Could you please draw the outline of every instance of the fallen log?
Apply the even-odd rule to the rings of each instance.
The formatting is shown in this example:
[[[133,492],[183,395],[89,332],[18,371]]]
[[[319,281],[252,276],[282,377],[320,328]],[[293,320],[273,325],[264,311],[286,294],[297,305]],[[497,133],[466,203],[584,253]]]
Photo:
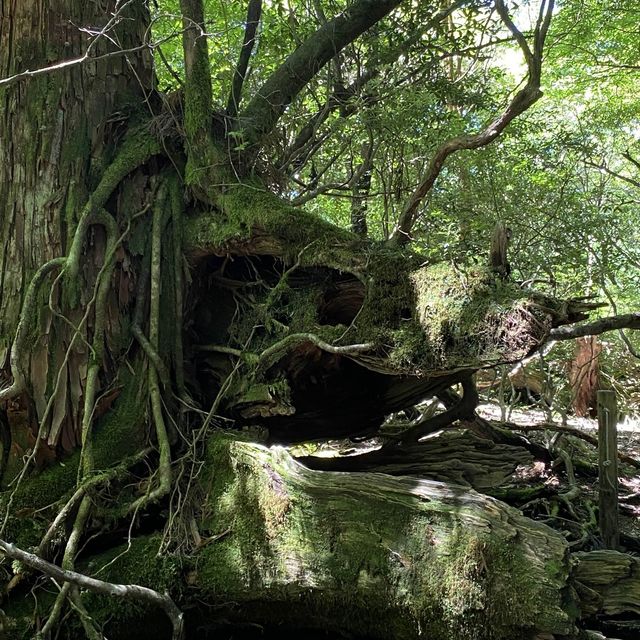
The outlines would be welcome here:
[[[224,617],[263,624],[297,625],[376,638],[450,640],[529,638],[538,633],[570,635],[575,627],[568,584],[567,545],[560,534],[498,501],[459,485],[367,472],[356,474],[314,471],[295,462],[284,448],[271,448],[218,436],[209,445],[208,475],[202,484],[206,493],[199,525],[202,534],[216,540],[200,549],[191,583],[207,601],[232,602]]]
[[[394,475],[408,475],[471,486],[478,491],[499,486],[512,474],[518,465],[530,464],[534,458],[525,448],[495,443],[488,439],[482,438],[467,429],[458,431],[447,431],[416,444],[376,449],[370,452],[331,457],[313,455],[296,458],[299,462],[312,469],[331,471],[369,471]]]

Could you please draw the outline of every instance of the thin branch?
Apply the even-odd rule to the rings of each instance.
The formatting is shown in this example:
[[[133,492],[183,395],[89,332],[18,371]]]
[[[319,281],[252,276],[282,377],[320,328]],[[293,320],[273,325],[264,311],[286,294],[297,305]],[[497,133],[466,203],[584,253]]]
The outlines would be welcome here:
[[[232,87],[227,106],[226,112],[231,120],[235,120],[240,104],[243,85],[246,77],[249,61],[256,42],[256,34],[260,22],[262,9],[262,0],[250,0],[248,7],[244,39],[239,58],[233,77]]]
[[[31,553],[27,552],[4,540],[0,539],[0,549],[10,558],[21,561],[28,566],[41,572],[53,579],[66,583],[70,583],[97,593],[101,594],[138,600],[161,608],[170,619],[173,629],[172,640],[180,640],[183,636],[183,614],[170,597],[148,588],[133,584],[115,584],[96,579],[77,572],[63,569]]]
[[[256,366],[256,371],[265,371],[291,351],[302,344],[306,343],[310,343],[319,349],[335,355],[355,356],[372,351],[376,346],[372,343],[367,343],[338,346],[332,345],[322,340],[315,335],[310,333],[296,333],[288,336],[266,349],[260,354],[258,362]]]
[[[244,133],[244,141],[255,149],[274,128],[287,107],[315,75],[341,50],[382,19],[400,4],[403,0],[357,0],[348,9],[324,25],[298,47],[275,71],[260,88],[241,115]]]
[[[164,65],[168,72],[174,79],[179,87],[183,87],[184,84],[181,78],[173,68],[170,64],[163,52],[161,47],[157,47],[157,51],[160,59]]]
[[[640,188],[640,181],[634,179],[612,170],[604,163],[599,164],[588,160],[584,160],[584,163],[589,166],[614,177],[631,185],[635,187]]]
[[[542,57],[545,39],[547,34],[554,5],[554,1],[547,2],[543,0],[540,15],[534,33],[534,47],[532,51],[524,35],[517,28],[509,16],[503,0],[496,0],[496,8],[503,21],[512,34],[521,49],[527,63],[528,71],[526,84],[512,99],[504,112],[487,125],[483,131],[473,135],[464,135],[451,138],[439,147],[432,158],[418,186],[407,201],[399,218],[397,226],[391,238],[393,242],[404,244],[411,240],[411,231],[418,217],[418,210],[423,200],[432,189],[444,166],[445,162],[450,155],[461,150],[470,150],[480,148],[493,142],[512,121],[535,103],[543,95],[540,86]]]
[[[98,32],[90,32],[85,29],[78,29],[90,34],[93,38],[89,43],[84,53],[78,57],[56,63],[49,66],[31,70],[26,70],[5,78],[0,79],[0,87],[6,87],[27,79],[75,67],[89,61],[94,62],[120,56],[126,56],[146,49],[152,51],[160,49],[160,45],[173,39],[179,33],[173,33],[155,42],[151,42],[147,38],[153,25],[159,18],[155,18],[147,29],[143,44],[124,49],[119,49],[95,56],[90,55],[101,37],[109,39],[113,44],[114,40],[107,34],[121,21],[120,14],[134,0],[131,0],[125,4],[121,5],[118,11],[104,27]]]

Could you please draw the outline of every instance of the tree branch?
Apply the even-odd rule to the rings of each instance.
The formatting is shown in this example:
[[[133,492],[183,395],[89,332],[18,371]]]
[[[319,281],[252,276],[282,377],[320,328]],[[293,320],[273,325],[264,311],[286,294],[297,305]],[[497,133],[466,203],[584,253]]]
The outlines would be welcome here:
[[[170,597],[148,588],[132,584],[115,584],[96,579],[77,572],[63,569],[31,553],[26,552],[12,544],[0,539],[0,549],[10,558],[21,561],[28,566],[41,572],[52,578],[65,583],[70,583],[95,592],[106,595],[135,599],[161,608],[170,619],[173,629],[172,640],[180,640],[183,636],[183,614]]]
[[[598,438],[573,427],[546,422],[538,424],[526,425],[522,425],[510,422],[496,422],[497,426],[515,431],[520,431],[526,433],[538,431],[553,431],[573,436],[586,442],[597,448],[598,446]],[[619,460],[640,470],[640,461],[622,452],[618,451],[618,456]]]
[[[124,19],[123,14],[126,8],[133,3],[133,0],[129,0],[119,6],[103,28],[98,31],[89,31],[83,28],[92,38],[85,51],[81,56],[72,59],[59,62],[47,67],[24,71],[0,80],[0,86],[8,86],[22,80],[40,75],[73,67],[82,64],[91,59],[93,61],[100,59],[129,54],[144,49],[150,46],[147,42],[139,46],[125,50],[119,50],[113,51],[98,57],[91,57],[91,53],[101,39],[105,38],[112,43],[116,41],[108,34]]]
[[[640,188],[640,181],[634,179],[612,170],[607,166],[604,162],[599,164],[588,160],[583,160],[586,165],[598,170],[618,179],[627,183],[637,188]],[[624,157],[628,157],[626,156],[623,154]]]
[[[576,326],[569,326],[557,327],[551,330],[548,339],[557,341],[566,340],[587,336],[598,335],[602,333],[614,330],[627,329],[640,329],[640,313],[633,313],[624,315],[606,317],[592,322]]]
[[[283,171],[286,166],[312,138],[318,129],[336,109],[342,109],[342,117],[349,117],[358,111],[353,98],[357,97],[366,85],[380,76],[382,66],[394,63],[413,46],[415,46],[426,33],[449,16],[456,10],[469,3],[469,0],[456,0],[436,14],[425,24],[411,36],[383,56],[379,66],[367,68],[348,87],[340,86],[330,95],[325,105],[313,115],[299,132],[294,141],[286,150],[278,164]]]
[[[469,419],[473,416],[479,401],[478,393],[471,373],[465,373],[460,380],[463,391],[463,398],[458,398],[457,403],[449,407],[445,411],[434,416],[425,417],[414,424],[400,435],[400,443],[418,442],[420,438],[440,430],[461,419]],[[384,449],[397,446],[397,442],[391,441],[383,446]]]
[[[185,72],[184,103],[184,126],[187,150],[186,183],[200,191],[198,195],[205,196],[205,200],[215,201],[214,188],[210,185],[225,181],[221,178],[227,159],[214,143],[212,131],[212,120],[213,116],[211,74],[208,52],[207,35],[205,31],[203,0],[180,0],[183,24],[183,45]]]
[[[244,132],[244,142],[255,148],[272,131],[287,107],[307,84],[336,54],[401,4],[402,0],[357,0],[349,8],[319,29],[296,49],[279,67],[260,88],[240,117]]]
[[[638,169],[640,169],[640,161],[634,158],[628,150],[626,152],[621,155],[630,162]]]
[[[248,68],[248,64],[256,42],[256,34],[260,22],[262,9],[262,0],[250,0],[248,7],[244,39],[240,54],[233,78],[232,87],[227,106],[226,113],[232,121],[236,119],[241,99],[242,89]]]
[[[532,106],[542,95],[540,88],[541,68],[544,44],[553,10],[554,1],[542,0],[539,18],[534,33],[532,51],[525,37],[517,28],[509,16],[503,0],[496,0],[496,8],[501,18],[516,40],[527,62],[528,72],[527,83],[513,98],[503,113],[487,125],[484,130],[474,135],[464,135],[451,138],[439,147],[430,162],[418,186],[407,201],[401,214],[391,240],[402,245],[411,240],[411,231],[417,219],[419,206],[433,187],[448,157],[459,150],[472,150],[488,145],[499,136],[512,120]]]

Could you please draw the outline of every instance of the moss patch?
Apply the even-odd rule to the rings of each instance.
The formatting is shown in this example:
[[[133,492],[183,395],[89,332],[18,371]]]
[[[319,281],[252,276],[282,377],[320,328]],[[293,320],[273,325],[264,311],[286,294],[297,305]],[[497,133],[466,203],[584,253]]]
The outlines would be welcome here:
[[[179,598],[181,581],[181,569],[177,559],[171,556],[158,555],[162,538],[156,535],[133,539],[130,546],[126,544],[112,549],[102,554],[93,556],[89,562],[79,566],[79,570],[105,581],[124,584],[135,584],[151,588],[162,593],[170,593],[172,597]],[[136,634],[140,637],[170,637],[170,624],[161,610],[136,600],[101,595],[89,591],[82,599],[90,614],[105,631],[107,637],[132,637],[132,626],[137,629]]]
[[[11,514],[3,536],[23,548],[28,548],[39,543],[49,524],[50,510],[37,511],[52,504],[55,509],[58,502],[68,497],[76,487],[80,452],[76,451],[62,462],[57,462],[37,474],[26,478],[19,486],[12,499]],[[107,469],[140,450],[145,434],[141,426],[146,408],[142,376],[135,378],[126,370],[121,375],[123,390],[112,411],[107,412],[94,426],[95,470]],[[11,489],[0,494],[0,512],[4,514],[12,494]]]

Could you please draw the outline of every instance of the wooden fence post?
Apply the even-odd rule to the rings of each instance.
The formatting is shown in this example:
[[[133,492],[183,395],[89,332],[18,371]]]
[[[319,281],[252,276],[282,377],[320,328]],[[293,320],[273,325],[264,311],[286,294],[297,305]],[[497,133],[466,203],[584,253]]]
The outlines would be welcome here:
[[[598,390],[597,395],[599,464],[599,525],[604,547],[610,549],[617,549],[619,545],[618,506],[618,462],[617,439],[617,405],[615,392],[608,390]]]

